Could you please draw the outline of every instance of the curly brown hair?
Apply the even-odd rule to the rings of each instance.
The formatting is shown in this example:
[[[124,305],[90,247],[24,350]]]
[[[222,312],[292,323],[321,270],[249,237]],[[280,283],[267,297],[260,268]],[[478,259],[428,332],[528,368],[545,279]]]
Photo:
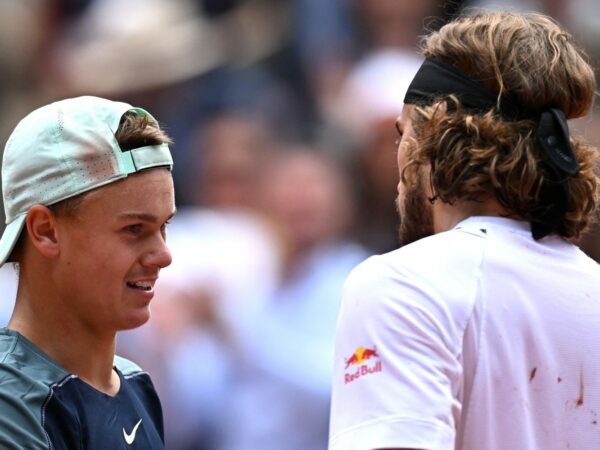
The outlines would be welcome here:
[[[493,196],[514,217],[534,222],[541,222],[558,193],[556,187],[560,185],[568,206],[563,218],[559,219],[553,231],[567,238],[578,237],[592,219],[600,198],[597,149],[571,136],[571,145],[580,165],[580,171],[574,176],[559,173],[548,164],[536,140],[535,134],[537,117],[523,120],[506,120],[493,109],[485,113],[477,113],[463,108],[455,96],[435,100],[431,105],[415,107],[412,120],[415,139],[408,150],[408,163],[403,172],[403,180],[414,179],[419,167],[429,165],[431,169],[431,184],[434,197],[448,203],[463,200],[480,201]],[[596,86],[594,74],[583,52],[575,44],[571,36],[549,17],[539,14],[523,14],[507,12],[486,12],[458,19],[424,38],[422,45],[422,54],[450,63],[470,78],[479,80],[499,95],[497,99],[506,99],[519,109],[538,112],[551,107],[561,109],[568,119],[580,117],[588,113],[592,105]]]

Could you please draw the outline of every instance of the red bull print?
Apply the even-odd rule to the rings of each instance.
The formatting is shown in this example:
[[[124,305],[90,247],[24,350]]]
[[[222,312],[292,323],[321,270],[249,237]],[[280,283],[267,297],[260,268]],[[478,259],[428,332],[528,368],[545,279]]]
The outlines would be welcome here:
[[[376,348],[372,348],[359,347],[350,357],[345,360],[345,370],[344,379],[346,384],[354,381],[366,375],[374,374],[382,371],[382,363],[377,352]]]

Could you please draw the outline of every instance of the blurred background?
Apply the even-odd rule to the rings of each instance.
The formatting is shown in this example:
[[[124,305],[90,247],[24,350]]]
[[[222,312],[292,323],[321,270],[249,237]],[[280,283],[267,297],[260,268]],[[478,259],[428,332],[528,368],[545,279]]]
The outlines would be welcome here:
[[[179,212],[167,231],[175,262],[161,273],[151,321],[145,326],[119,335],[118,351],[150,371],[163,402],[168,450],[326,450],[330,379],[334,330],[341,287],[349,271],[367,256],[397,248],[395,120],[400,111],[405,90],[422,60],[416,51],[419,37],[456,15],[478,7],[535,10],[551,14],[573,33],[597,68],[600,55],[600,3],[596,0],[499,1],[367,0],[0,0],[0,141],[3,145],[17,122],[32,109],[60,98],[87,94],[124,101],[149,109],[173,138],[174,174]],[[9,266],[0,270],[0,282],[5,294],[0,309],[3,324],[7,322],[15,290],[15,272]],[[596,111],[572,124],[573,130],[600,146],[600,112]],[[596,228],[581,239],[582,248],[600,262],[600,231]]]

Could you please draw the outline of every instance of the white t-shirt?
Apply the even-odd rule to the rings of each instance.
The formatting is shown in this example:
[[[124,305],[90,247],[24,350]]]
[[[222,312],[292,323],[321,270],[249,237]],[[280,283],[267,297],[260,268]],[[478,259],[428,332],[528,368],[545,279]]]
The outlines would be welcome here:
[[[503,218],[470,217],[452,230],[416,242],[384,255],[371,257],[352,272],[345,285],[337,331],[329,450],[369,450],[385,448],[411,448],[431,450],[552,450],[600,448],[600,266],[573,245],[554,235],[534,242],[528,224]]]

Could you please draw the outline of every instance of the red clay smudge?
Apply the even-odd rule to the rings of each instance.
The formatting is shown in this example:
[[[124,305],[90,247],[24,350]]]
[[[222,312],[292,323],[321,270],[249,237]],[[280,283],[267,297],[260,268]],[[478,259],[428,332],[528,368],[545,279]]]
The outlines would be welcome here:
[[[579,407],[583,405],[584,401],[584,390],[583,373],[583,369],[581,369],[580,372],[580,381],[579,392],[579,396],[576,402],[577,407]]]
[[[531,370],[529,380],[530,382],[535,378],[537,370],[537,367],[535,367]]]

